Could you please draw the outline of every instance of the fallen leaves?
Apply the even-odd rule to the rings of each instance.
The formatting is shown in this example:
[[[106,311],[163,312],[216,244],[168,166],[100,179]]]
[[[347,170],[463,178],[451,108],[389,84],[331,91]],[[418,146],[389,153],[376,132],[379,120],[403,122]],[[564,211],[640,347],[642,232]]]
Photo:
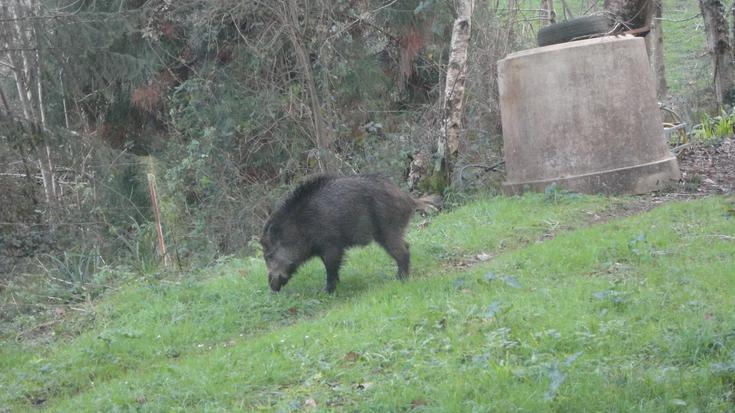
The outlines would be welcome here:
[[[702,194],[724,194],[731,193],[735,188],[735,163],[731,162],[735,154],[735,141],[731,138],[712,144],[700,144],[689,147],[679,158],[679,167],[682,173],[681,187],[684,191]]]

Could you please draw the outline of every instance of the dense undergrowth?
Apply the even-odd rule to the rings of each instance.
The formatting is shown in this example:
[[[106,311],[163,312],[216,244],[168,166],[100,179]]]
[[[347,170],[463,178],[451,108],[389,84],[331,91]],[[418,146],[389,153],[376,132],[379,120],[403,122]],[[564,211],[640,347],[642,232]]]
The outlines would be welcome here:
[[[735,405],[735,320],[731,308],[735,276],[733,261],[735,225],[732,200],[714,198],[669,203],[650,212],[602,223],[611,212],[630,208],[628,200],[549,194],[512,198],[488,198],[447,213],[416,220],[409,235],[413,257],[413,277],[405,283],[394,280],[394,263],[376,246],[350,252],[335,296],[323,294],[324,276],[320,263],[310,262],[280,294],[268,293],[262,260],[255,258],[228,259],[209,269],[134,280],[90,303],[84,316],[61,315],[47,328],[25,338],[4,330],[0,350],[0,410],[101,411],[296,411],[315,408],[320,411],[731,411]]]

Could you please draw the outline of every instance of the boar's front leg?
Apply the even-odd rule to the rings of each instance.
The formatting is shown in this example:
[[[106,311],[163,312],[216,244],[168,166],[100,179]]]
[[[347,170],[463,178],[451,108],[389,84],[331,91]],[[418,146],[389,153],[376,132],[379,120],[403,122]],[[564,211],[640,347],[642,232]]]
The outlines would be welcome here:
[[[343,256],[343,250],[338,248],[332,248],[325,251],[321,256],[321,258],[325,266],[327,274],[326,292],[331,294],[335,291],[337,283],[339,282],[339,272]]]

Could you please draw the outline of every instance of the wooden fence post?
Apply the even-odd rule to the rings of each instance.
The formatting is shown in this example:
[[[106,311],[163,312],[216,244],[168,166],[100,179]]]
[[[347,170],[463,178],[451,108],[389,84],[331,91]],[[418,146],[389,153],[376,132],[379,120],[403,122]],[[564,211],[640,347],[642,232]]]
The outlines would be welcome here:
[[[162,228],[160,216],[160,209],[158,201],[156,186],[156,178],[152,173],[148,173],[147,176],[152,208],[154,212],[156,227],[159,253],[163,260],[164,266],[168,267],[170,264],[170,259],[167,253]]]

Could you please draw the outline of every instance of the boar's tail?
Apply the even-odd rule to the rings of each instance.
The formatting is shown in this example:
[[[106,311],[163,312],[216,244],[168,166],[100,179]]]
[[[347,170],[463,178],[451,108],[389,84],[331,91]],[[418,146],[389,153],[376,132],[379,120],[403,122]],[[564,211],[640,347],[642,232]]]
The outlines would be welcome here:
[[[425,212],[431,208],[438,210],[442,208],[443,202],[441,196],[437,195],[428,195],[418,198],[414,198],[414,202],[418,210]]]

